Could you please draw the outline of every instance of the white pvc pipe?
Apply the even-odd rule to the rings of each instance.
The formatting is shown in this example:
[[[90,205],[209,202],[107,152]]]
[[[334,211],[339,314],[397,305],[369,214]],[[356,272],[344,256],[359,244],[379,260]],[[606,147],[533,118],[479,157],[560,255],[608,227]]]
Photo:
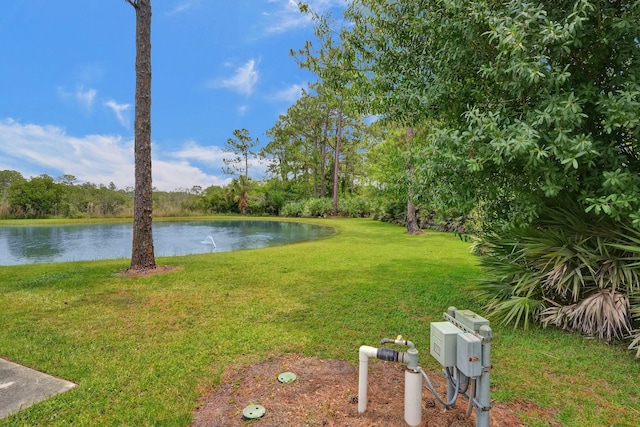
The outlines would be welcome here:
[[[405,371],[405,404],[404,411],[406,423],[411,426],[416,426],[420,425],[422,418],[422,376],[419,372],[407,369]]]
[[[367,406],[367,393],[368,371],[368,361],[369,357],[377,357],[377,348],[363,345],[359,350],[359,377],[358,400],[358,413],[364,413]]]

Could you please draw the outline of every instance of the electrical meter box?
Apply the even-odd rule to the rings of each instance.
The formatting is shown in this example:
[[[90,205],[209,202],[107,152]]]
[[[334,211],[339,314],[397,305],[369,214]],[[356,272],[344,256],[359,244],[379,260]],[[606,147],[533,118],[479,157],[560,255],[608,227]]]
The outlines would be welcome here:
[[[463,332],[460,329],[451,323],[446,321],[444,322],[432,322],[430,325],[430,353],[443,367],[452,367],[456,365],[456,354],[457,336]]]
[[[470,310],[455,310],[455,320],[459,322],[460,324],[473,331],[478,332],[483,325],[489,326],[489,321]]]
[[[466,377],[478,377],[482,375],[482,340],[471,333],[461,333],[457,335],[457,353],[456,366]]]

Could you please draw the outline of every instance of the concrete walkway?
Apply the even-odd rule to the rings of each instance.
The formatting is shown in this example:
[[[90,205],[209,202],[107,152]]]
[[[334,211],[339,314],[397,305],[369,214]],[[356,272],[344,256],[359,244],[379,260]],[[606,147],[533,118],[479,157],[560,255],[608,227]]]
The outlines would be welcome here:
[[[57,378],[0,358],[0,419],[4,418],[22,409],[44,400],[56,394],[64,392],[76,387],[76,384]]]

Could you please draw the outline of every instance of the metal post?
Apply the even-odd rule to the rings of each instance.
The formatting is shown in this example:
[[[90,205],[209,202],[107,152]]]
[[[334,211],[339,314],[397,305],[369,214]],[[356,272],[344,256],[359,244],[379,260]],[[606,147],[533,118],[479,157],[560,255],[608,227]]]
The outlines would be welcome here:
[[[490,352],[492,337],[492,331],[490,327],[486,325],[480,327],[479,333],[482,338],[482,359],[483,373],[477,380],[476,427],[489,427],[491,403],[490,398],[490,372],[492,368],[490,356]]]
[[[447,314],[453,318],[455,318],[455,313],[457,310],[455,306],[450,306],[449,308],[448,306]]]

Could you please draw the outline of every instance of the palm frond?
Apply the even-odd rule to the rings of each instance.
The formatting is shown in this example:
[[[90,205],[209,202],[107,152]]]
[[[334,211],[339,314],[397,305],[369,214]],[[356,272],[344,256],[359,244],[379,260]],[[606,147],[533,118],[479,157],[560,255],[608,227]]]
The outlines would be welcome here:
[[[610,289],[601,289],[574,304],[563,306],[554,304],[546,309],[541,313],[541,322],[545,327],[552,325],[560,328],[573,330],[608,341],[627,338],[631,333],[630,305],[628,297],[624,294]]]
[[[477,286],[484,299],[489,317],[497,318],[504,322],[526,327],[532,321],[540,321],[544,325],[574,330],[609,341],[616,339],[631,339],[640,356],[640,258],[640,230],[607,216],[588,213],[573,199],[561,198],[555,200],[541,212],[539,218],[529,226],[483,236],[483,255],[480,263],[487,273],[487,278]]]
[[[533,322],[539,314],[543,308],[543,301],[525,296],[514,296],[506,300],[495,301],[487,306],[491,313],[491,317],[499,321],[504,324],[514,323],[514,328],[521,326],[525,329],[529,328],[529,324]]]
[[[635,329],[637,330],[632,331],[632,336],[631,334],[632,341],[627,349],[631,350],[635,350],[636,352],[636,357],[640,357],[640,329]]]

